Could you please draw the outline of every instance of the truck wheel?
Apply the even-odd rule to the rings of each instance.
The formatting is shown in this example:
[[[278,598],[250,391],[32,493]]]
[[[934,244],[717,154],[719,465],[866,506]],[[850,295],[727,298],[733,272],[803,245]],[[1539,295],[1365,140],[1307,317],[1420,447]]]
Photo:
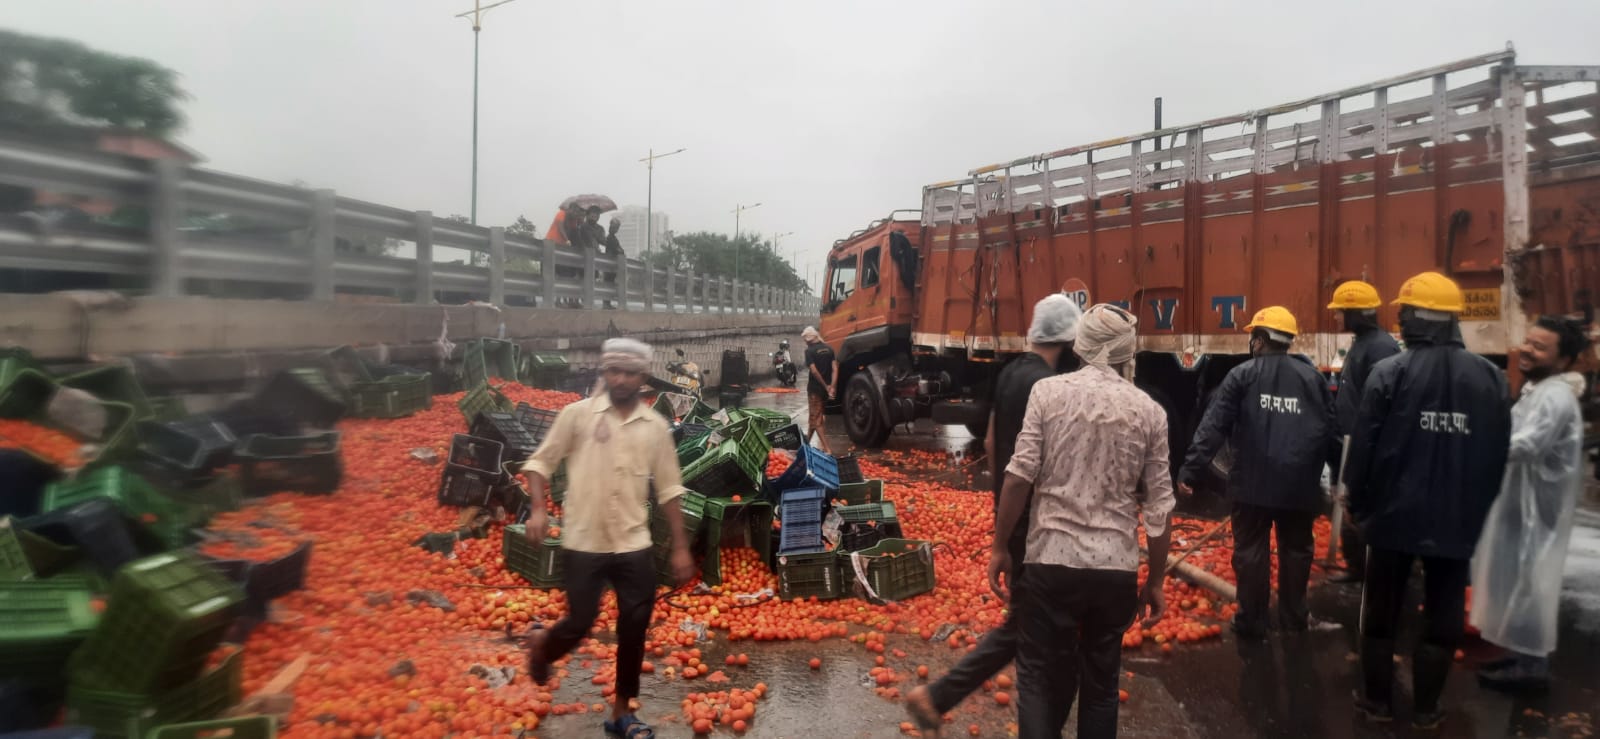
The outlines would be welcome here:
[[[868,372],[860,372],[852,376],[847,383],[842,400],[842,407],[847,433],[853,443],[866,448],[880,448],[892,430],[880,411],[879,393]]]

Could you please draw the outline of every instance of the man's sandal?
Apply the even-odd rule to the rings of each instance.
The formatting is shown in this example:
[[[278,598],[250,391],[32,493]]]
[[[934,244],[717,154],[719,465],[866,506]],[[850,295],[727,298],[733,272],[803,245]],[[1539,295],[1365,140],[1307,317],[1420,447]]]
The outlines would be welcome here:
[[[639,719],[633,714],[627,714],[615,722],[605,721],[602,728],[611,739],[654,739],[655,735],[653,729]]]

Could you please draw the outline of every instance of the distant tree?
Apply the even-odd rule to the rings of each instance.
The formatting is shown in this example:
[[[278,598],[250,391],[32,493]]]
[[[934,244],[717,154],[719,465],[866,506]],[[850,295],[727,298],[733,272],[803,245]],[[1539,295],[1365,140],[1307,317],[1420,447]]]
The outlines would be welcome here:
[[[523,239],[536,244],[542,242],[538,227],[520,214],[513,224],[505,228],[505,235]],[[508,270],[532,273],[538,273],[540,269],[540,262],[534,259],[518,256],[508,256],[506,265]]]
[[[75,41],[41,37],[0,30],[0,127],[26,130],[45,135],[68,126],[115,127],[140,131],[156,137],[167,137],[179,130],[184,120],[177,104],[189,97],[178,84],[179,74],[148,59],[122,56],[96,50]]]
[[[708,274],[719,277],[736,277],[743,281],[776,286],[785,289],[803,289],[806,283],[795,271],[792,265],[775,253],[772,242],[751,234],[741,234],[737,241],[724,234],[708,232],[694,232],[685,234],[676,234],[652,256],[652,262],[659,266],[670,264],[677,270],[686,270],[695,274]]]

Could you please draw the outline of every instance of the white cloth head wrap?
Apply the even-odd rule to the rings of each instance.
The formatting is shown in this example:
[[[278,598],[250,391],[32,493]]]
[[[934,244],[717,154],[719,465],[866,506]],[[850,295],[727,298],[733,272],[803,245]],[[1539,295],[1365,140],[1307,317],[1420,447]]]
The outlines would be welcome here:
[[[1119,307],[1108,304],[1097,304],[1088,309],[1078,323],[1074,351],[1086,364],[1109,367],[1131,362],[1137,352],[1137,318]]]
[[[617,369],[628,372],[649,372],[653,351],[649,345],[635,339],[623,338],[615,338],[604,341],[601,351],[601,369]]]
[[[1082,310],[1075,301],[1063,294],[1057,293],[1047,296],[1036,303],[1033,311],[1032,322],[1027,336],[1029,343],[1040,344],[1066,343],[1074,341],[1077,336],[1078,324],[1082,316]]]
[[[820,340],[820,335],[816,328],[808,325],[802,332],[802,339],[808,342]]]

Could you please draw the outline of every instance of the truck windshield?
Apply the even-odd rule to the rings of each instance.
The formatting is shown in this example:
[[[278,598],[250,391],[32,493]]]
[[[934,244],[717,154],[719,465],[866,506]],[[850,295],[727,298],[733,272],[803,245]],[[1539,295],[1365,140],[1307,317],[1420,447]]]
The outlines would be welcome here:
[[[837,303],[849,297],[856,288],[858,265],[857,256],[853,255],[835,261],[831,278],[830,302]]]

